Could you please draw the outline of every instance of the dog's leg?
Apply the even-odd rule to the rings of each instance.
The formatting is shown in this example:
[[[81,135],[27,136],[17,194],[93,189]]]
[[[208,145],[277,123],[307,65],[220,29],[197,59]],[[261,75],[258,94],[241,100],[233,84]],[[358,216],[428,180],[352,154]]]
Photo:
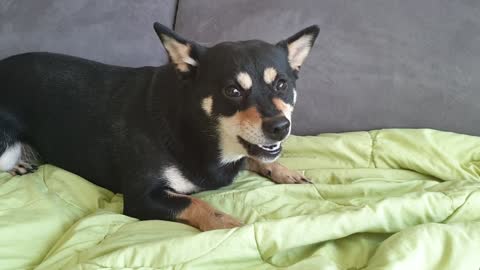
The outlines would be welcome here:
[[[22,151],[22,148],[21,143],[17,142],[12,143],[10,142],[3,141],[2,144],[2,150],[0,156],[0,170],[3,171],[7,171],[9,172],[15,168],[20,160]]]
[[[279,162],[267,163],[263,163],[254,159],[248,158],[246,165],[246,169],[257,173],[272,180],[274,182],[280,184],[292,184],[313,183],[310,181],[301,174],[295,171],[293,171],[278,163]]]
[[[39,163],[37,154],[30,146],[24,143],[17,142],[7,147],[0,156],[0,170],[9,172],[12,176],[18,175],[22,175],[34,172],[38,167]]]
[[[172,197],[182,198],[189,200],[191,204],[177,214],[176,219],[181,222],[198,228],[203,231],[231,228],[242,226],[242,223],[233,217],[214,208],[207,203],[197,198],[185,195],[177,194],[171,194]]]
[[[170,220],[184,223],[197,228],[202,231],[206,231],[218,229],[224,229],[237,227],[242,225],[241,222],[227,214],[215,209],[207,203],[197,198],[191,196],[169,192],[171,191],[159,190],[147,195],[142,200],[138,197],[130,199],[131,197],[125,194],[125,205],[124,214],[144,220],[155,219]]]
[[[19,124],[17,120],[11,115],[5,112],[0,111],[0,171],[9,171],[13,169],[16,165],[20,159],[22,150],[21,143],[19,142],[20,132]]]
[[[37,170],[38,166],[34,164],[28,163],[21,161],[14,167],[14,168],[8,171],[11,175],[15,176],[18,175],[22,175],[35,172]]]
[[[40,160],[38,155],[36,151],[29,145],[25,143],[21,143],[21,155],[15,167],[10,170],[9,173],[13,175],[22,175],[35,172],[40,164]]]
[[[12,115],[4,111],[0,111],[0,171],[6,171],[13,175],[21,175],[32,172],[36,169],[39,164],[39,158],[35,151],[27,144],[21,141],[22,133],[21,123]]]

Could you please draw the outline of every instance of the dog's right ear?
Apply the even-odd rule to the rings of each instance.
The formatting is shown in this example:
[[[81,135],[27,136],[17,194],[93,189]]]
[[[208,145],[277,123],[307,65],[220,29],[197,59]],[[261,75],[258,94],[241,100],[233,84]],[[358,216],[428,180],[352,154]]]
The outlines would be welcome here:
[[[288,53],[288,60],[291,67],[295,73],[298,73],[302,64],[310,52],[318,35],[320,30],[317,25],[313,25],[304,29],[283,41],[277,43],[277,45],[286,49]]]
[[[199,64],[199,55],[205,48],[191,41],[186,40],[180,36],[175,32],[167,27],[157,22],[155,22],[153,26],[155,31],[163,44],[168,54],[170,60],[175,66],[177,70],[182,73],[189,73],[193,71]]]

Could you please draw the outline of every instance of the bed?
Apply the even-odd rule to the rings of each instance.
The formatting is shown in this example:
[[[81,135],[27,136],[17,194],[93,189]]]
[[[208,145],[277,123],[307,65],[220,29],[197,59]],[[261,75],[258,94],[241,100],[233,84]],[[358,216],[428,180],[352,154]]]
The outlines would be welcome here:
[[[45,270],[68,269],[204,269],[208,270],[323,269],[480,270],[480,137],[460,134],[480,135],[480,82],[478,74],[480,67],[480,1],[470,0],[435,1],[429,0],[380,1],[376,0],[347,1],[329,0],[169,0],[117,1],[71,0],[26,1],[2,0],[0,7],[0,58],[29,51],[46,51],[69,54],[116,65],[137,66],[165,64],[167,58],[152,28],[154,20],[170,26],[184,36],[207,46],[225,40],[259,39],[276,42],[309,25],[318,24],[321,30],[318,40],[301,72],[297,86],[298,100],[293,117],[293,134],[318,136],[293,136],[288,140],[280,162],[290,168],[300,171],[313,181],[314,185],[277,185],[253,173],[242,172],[231,186],[195,195],[245,222],[242,228],[201,233],[188,225],[163,221],[139,221],[122,214],[122,197],[52,165],[43,165],[36,173],[19,177],[0,173],[0,269],[34,269]],[[333,133],[353,130],[373,130],[347,133]],[[395,129],[400,127],[437,129]]]
[[[33,174],[13,177],[6,173],[0,174],[0,269],[210,269],[429,269],[466,269],[478,270],[480,266],[480,138],[476,137],[427,129],[386,129],[366,132],[356,132],[310,136],[293,136],[288,139],[280,162],[290,168],[300,171],[313,181],[312,185],[277,185],[258,175],[245,171],[241,172],[232,185],[219,190],[202,192],[196,195],[222,210],[244,221],[246,225],[240,228],[202,232],[184,224],[165,221],[140,221],[122,214],[122,196],[94,185],[78,176],[51,165],[43,165]]]

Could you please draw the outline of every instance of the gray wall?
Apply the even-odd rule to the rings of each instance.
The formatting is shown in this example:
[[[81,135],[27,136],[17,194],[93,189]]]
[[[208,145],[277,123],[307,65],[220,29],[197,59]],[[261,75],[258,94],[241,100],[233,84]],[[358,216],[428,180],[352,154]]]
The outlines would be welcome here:
[[[480,0],[234,0],[180,0],[177,15],[176,30],[192,39],[209,44],[224,40],[259,39],[275,42],[308,25],[317,24],[321,27],[321,33],[310,57],[302,68],[298,85],[299,98],[294,115],[294,133],[308,134],[393,127],[426,127],[480,135]],[[152,29],[152,22],[157,20],[168,25],[173,25],[176,0],[0,0],[0,58],[26,51],[50,51],[76,55],[112,64],[135,66],[158,65],[166,61],[164,51]]]
[[[294,131],[298,134],[374,129],[388,127],[427,127],[480,135],[480,0],[472,0],[264,0],[181,0],[177,16],[176,29],[187,36],[202,42],[210,43],[222,40],[263,39],[274,42],[286,37],[305,26],[319,24],[321,32],[310,57],[302,68],[298,85],[299,100],[294,115]]]
[[[153,30],[153,21],[159,21],[172,27],[176,4],[176,0],[143,0],[139,1],[127,0],[0,0],[0,59],[14,54],[31,51],[45,51],[69,54],[79,56],[112,64],[133,66],[160,65],[167,60],[162,46]]]

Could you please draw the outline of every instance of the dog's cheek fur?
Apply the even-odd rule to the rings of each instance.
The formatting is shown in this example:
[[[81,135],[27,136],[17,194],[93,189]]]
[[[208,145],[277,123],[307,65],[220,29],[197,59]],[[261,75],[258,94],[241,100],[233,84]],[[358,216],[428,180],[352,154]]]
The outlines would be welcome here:
[[[219,127],[221,158],[223,163],[235,161],[247,155],[245,148],[239,143],[237,136],[239,136],[253,144],[261,144],[265,142],[265,138],[262,129],[262,119],[256,107],[251,107],[243,111],[240,111],[229,117],[222,116],[218,118],[219,120]]]
[[[220,116],[218,119],[218,128],[219,140],[220,144],[219,146],[221,163],[225,164],[236,161],[247,155],[247,153],[243,146],[238,142],[237,134],[239,135],[241,127],[236,115],[229,117]]]
[[[239,120],[241,129],[239,135],[250,142],[256,144],[261,144],[265,142],[265,138],[262,129],[262,121],[261,116],[256,107],[251,107],[244,111],[239,112],[237,116]]]

